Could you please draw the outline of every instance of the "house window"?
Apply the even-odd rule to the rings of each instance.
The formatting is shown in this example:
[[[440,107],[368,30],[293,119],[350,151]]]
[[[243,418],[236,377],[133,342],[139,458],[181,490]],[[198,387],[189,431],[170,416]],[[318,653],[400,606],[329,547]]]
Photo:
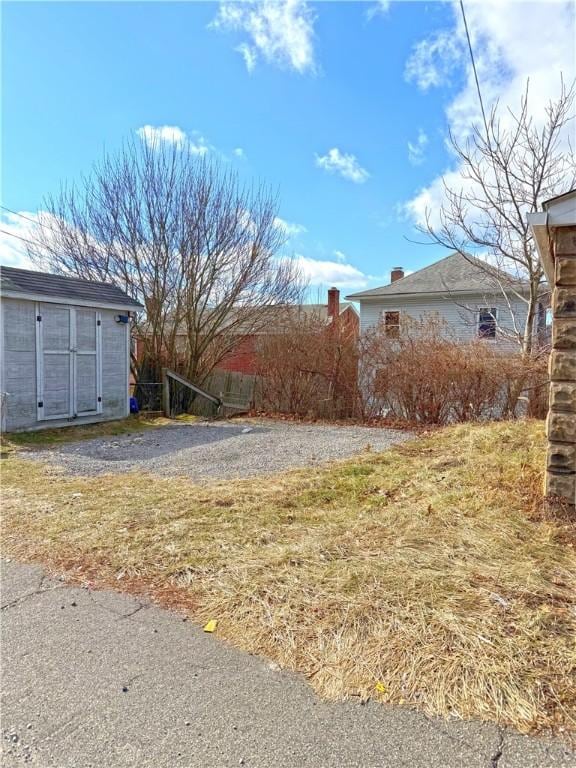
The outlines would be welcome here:
[[[497,308],[492,307],[490,308],[484,307],[479,309],[478,314],[478,337],[485,339],[496,339]]]
[[[386,311],[384,314],[384,320],[385,334],[387,338],[399,338],[400,334],[400,311]]]

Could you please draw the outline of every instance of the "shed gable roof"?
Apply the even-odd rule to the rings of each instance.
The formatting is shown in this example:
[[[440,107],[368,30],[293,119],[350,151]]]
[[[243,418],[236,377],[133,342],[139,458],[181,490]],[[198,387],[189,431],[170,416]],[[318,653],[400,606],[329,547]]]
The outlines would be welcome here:
[[[97,306],[119,306],[129,308],[143,308],[140,303],[127,295],[123,290],[112,284],[108,283],[88,281],[77,278],[4,266],[0,266],[0,291],[3,296],[22,295],[35,296],[53,301],[60,299],[72,304],[77,301]]]
[[[465,257],[456,252],[411,274],[399,279],[388,285],[350,295],[345,298],[352,300],[383,296],[438,293],[442,294],[453,293],[475,293],[494,292],[498,287],[497,281],[501,281],[504,286],[508,286],[513,290],[520,291],[528,289],[528,283],[517,279],[471,256]]]

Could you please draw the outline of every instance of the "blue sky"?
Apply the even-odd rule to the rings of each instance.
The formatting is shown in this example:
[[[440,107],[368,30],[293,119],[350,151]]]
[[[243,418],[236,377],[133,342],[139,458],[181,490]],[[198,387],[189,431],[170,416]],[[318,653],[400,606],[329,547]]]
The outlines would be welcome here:
[[[112,150],[128,135],[157,136],[188,143],[192,151],[212,153],[237,169],[242,178],[263,180],[280,191],[280,214],[290,236],[286,251],[300,257],[315,292],[335,283],[345,292],[384,284],[393,265],[415,270],[446,254],[441,249],[409,243],[406,238],[420,239],[414,228],[426,205],[437,206],[441,174],[458,172],[444,142],[449,127],[462,131],[478,116],[455,3],[448,2],[267,2],[261,3],[5,2],[2,11],[2,205],[33,218],[45,195],[56,192],[61,181],[77,179],[105,149]],[[502,1],[490,0],[482,4],[470,3],[470,23],[488,98],[512,98],[529,73],[543,94],[553,87],[551,76],[574,66],[574,13],[569,3],[555,3],[563,18],[553,24],[550,51],[542,48],[542,20],[551,3],[511,3],[504,13]],[[4,211],[0,245],[3,264],[23,262],[23,243],[10,235],[25,236],[30,222]],[[532,63],[531,36],[540,41],[543,61]],[[516,40],[519,22],[528,30],[521,41]]]

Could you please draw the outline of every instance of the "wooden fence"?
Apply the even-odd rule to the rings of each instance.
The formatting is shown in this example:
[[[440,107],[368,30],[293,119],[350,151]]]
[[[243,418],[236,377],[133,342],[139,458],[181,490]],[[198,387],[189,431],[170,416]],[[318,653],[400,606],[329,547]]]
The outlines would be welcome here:
[[[217,370],[211,374],[201,387],[197,387],[175,372],[164,370],[163,382],[144,382],[132,385],[129,393],[136,397],[141,413],[164,413],[172,415],[184,412],[208,418],[223,417],[247,411],[257,406],[260,401],[260,380],[257,376]]]
[[[257,405],[258,393],[258,376],[219,370],[215,370],[203,384],[202,388],[219,398],[223,404],[220,415],[225,416],[249,410]],[[210,403],[204,398],[195,398],[188,412],[201,416],[209,416],[214,414]]]

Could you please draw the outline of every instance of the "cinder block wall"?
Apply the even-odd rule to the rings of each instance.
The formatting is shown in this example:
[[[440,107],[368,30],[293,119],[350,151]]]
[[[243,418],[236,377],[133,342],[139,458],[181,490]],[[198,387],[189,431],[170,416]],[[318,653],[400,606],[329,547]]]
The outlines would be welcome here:
[[[576,227],[560,227],[553,234],[553,250],[555,271],[552,298],[553,322],[552,349],[549,366],[550,380],[550,406],[547,424],[548,448],[546,482],[546,493],[561,498],[571,504],[576,504]]]

